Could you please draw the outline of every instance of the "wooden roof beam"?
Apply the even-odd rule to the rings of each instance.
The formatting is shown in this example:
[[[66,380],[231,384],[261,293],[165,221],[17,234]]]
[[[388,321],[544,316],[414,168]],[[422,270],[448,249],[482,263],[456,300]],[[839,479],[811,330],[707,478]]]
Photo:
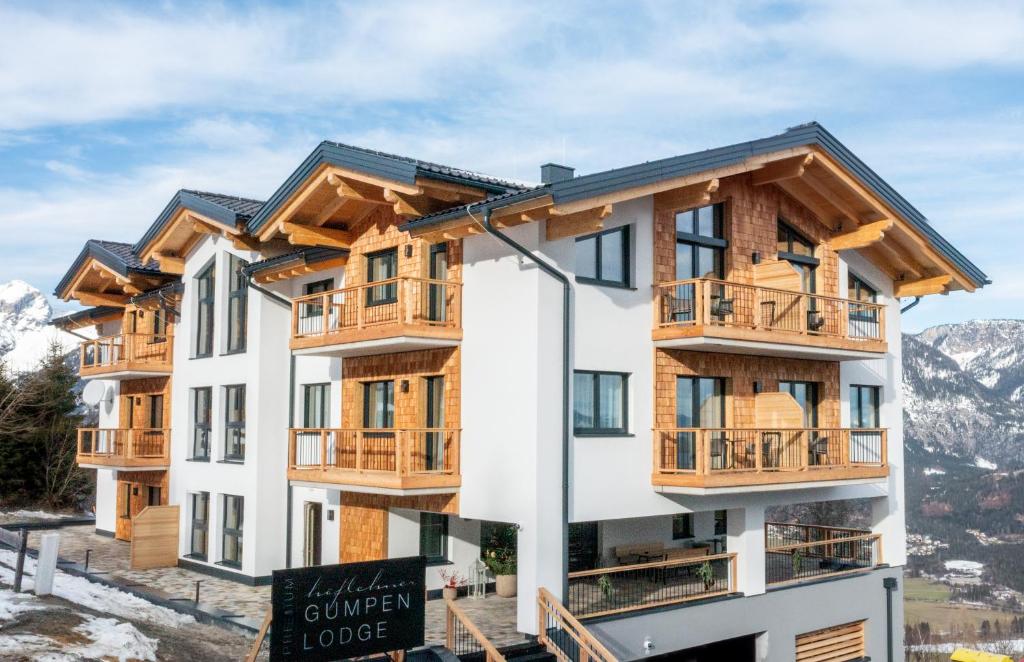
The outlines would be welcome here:
[[[885,236],[885,232],[892,228],[894,223],[893,219],[887,219],[860,226],[852,231],[832,237],[828,242],[834,251],[863,248],[881,241]]]
[[[842,213],[849,221],[847,229],[852,229],[858,225],[880,219],[878,212],[870,209],[873,205],[865,200],[864,204],[870,207],[868,211],[858,210],[846,200],[832,187],[813,172],[807,172],[801,178],[802,182]]]
[[[597,207],[572,214],[555,216],[548,219],[546,226],[546,240],[552,241],[564,238],[598,231],[603,229],[603,220],[613,213],[613,205],[603,205]]]
[[[330,186],[334,187],[338,197],[342,199],[348,199],[368,203],[384,205],[390,204],[383,198],[383,189],[352,180],[347,180],[336,173],[332,173],[327,176],[327,181]]]
[[[184,258],[166,253],[157,252],[152,255],[158,262],[161,271],[164,272],[177,275],[184,275]]]
[[[389,188],[385,188],[383,194],[385,200],[393,205],[394,213],[399,216],[413,216],[415,217],[427,215],[439,209],[438,201],[432,199],[424,195],[412,195]]]
[[[877,242],[870,247],[879,257],[883,264],[892,265],[894,272],[899,276],[898,280],[908,275],[914,278],[921,278],[929,275],[927,269],[903,251],[901,247],[894,246],[890,236],[890,241]]]
[[[773,162],[768,164],[752,173],[752,182],[756,187],[788,179],[798,178],[804,175],[806,168],[814,161],[814,153],[809,153],[805,155]]]
[[[285,222],[282,226],[282,230],[288,237],[289,243],[293,245],[306,245],[319,246],[343,249],[350,249],[352,242],[352,236],[348,231],[319,227],[300,225]]]
[[[712,196],[719,188],[721,182],[717,177],[703,182],[656,194],[656,204],[659,206],[672,207],[680,211],[706,205],[710,203]]]
[[[71,298],[77,298],[83,305],[90,306],[117,306],[124,307],[129,301],[129,295],[75,291],[71,293]]]
[[[895,292],[895,297],[925,296],[928,295],[946,293],[947,287],[953,280],[952,275],[944,275],[917,280],[900,282],[896,283]]]

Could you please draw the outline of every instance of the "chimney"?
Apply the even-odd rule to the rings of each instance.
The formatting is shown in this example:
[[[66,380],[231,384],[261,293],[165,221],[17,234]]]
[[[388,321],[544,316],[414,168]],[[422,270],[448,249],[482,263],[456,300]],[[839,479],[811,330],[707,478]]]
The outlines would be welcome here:
[[[545,184],[551,184],[572,179],[574,176],[574,168],[562,165],[552,163],[548,163],[541,166],[541,181]]]

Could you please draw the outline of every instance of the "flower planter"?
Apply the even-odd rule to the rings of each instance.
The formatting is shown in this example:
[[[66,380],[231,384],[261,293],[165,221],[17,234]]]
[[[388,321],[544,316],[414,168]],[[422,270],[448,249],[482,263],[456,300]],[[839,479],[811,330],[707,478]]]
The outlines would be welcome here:
[[[517,594],[517,575],[496,575],[496,592],[499,597],[515,597]]]
[[[456,600],[458,593],[458,589],[454,587],[442,587],[442,593],[444,600]]]

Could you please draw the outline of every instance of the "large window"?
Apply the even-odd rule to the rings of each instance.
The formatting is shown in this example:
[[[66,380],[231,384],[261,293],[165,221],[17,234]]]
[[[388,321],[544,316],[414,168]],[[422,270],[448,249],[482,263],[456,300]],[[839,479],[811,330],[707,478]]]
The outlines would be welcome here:
[[[394,427],[394,381],[379,381],[364,383],[364,411],[364,428],[389,429]]]
[[[301,319],[316,318],[320,318],[323,314],[323,309],[322,296],[307,302],[301,303],[299,314]],[[329,278],[322,280],[308,283],[303,286],[303,292],[305,296],[324,293],[334,289],[333,284],[334,280]],[[303,331],[310,331],[314,329],[303,328]],[[318,330],[323,330],[322,325]]]
[[[230,287],[228,295],[228,330],[227,349],[228,353],[242,352],[246,350],[247,307],[248,282],[242,270],[249,263],[231,254],[229,261],[229,281]]]
[[[367,288],[366,299],[366,305],[370,306],[394,303],[397,301],[397,284],[394,280],[397,276],[397,247],[367,255],[367,283],[389,281],[384,284]]]
[[[850,405],[851,409],[850,424],[851,428],[876,428],[880,427],[879,416],[879,408],[880,388],[875,386],[851,385],[850,390]]]
[[[861,279],[851,273],[848,276],[849,322],[849,333],[851,337],[879,338],[881,334],[879,315],[879,310],[874,304],[877,299],[877,291]]]
[[[197,300],[196,342],[195,357],[199,358],[211,356],[213,352],[214,332],[215,271],[215,265],[212,261],[211,264],[198,274],[195,279],[195,285]]]
[[[245,385],[233,385],[225,387],[225,441],[224,460],[239,462],[244,461],[245,451]]]
[[[696,469],[697,429],[712,429],[709,452],[712,469],[724,469],[730,466],[733,460],[725,434],[721,430],[725,425],[725,399],[726,383],[724,378],[706,377],[677,376],[676,384],[676,469],[691,470]]]
[[[724,256],[728,243],[724,238],[723,207],[721,203],[676,213],[675,218],[676,248],[676,280],[683,280],[697,278],[724,278]]]
[[[209,492],[198,492],[190,494],[191,520],[191,532],[189,556],[202,560],[207,559],[208,545],[209,505]]]
[[[818,424],[818,384],[814,382],[796,381],[779,381],[779,393],[789,393],[796,401],[803,413],[803,428],[816,428]]]
[[[420,517],[420,555],[425,556],[428,563],[444,563],[448,561],[448,516],[440,514],[421,512]]]
[[[576,435],[594,435],[625,434],[628,428],[627,411],[627,397],[628,375],[624,373],[588,371],[575,371],[574,376],[574,426]]]
[[[243,497],[232,495],[224,495],[223,500],[222,539],[222,557],[221,562],[226,565],[240,568],[242,561],[243,527],[244,501]]]
[[[816,268],[820,261],[814,257],[814,247],[813,243],[783,221],[779,219],[777,227],[777,250],[779,258],[788,261],[801,278],[801,290],[806,293],[814,293],[816,289]],[[811,297],[808,307],[813,312],[817,300]]]
[[[212,406],[212,389],[208,387],[192,388],[193,420],[192,460],[208,460],[210,451],[211,414]]]
[[[308,384],[303,386],[303,427],[310,429],[319,429],[328,427],[329,416],[330,386],[329,382],[321,384]]]
[[[690,539],[694,538],[694,521],[693,514],[688,513],[684,514],[677,514],[673,516],[672,523],[672,540]]]
[[[630,258],[630,237],[629,226],[623,226],[596,234],[578,238],[576,242],[576,281],[624,287],[629,286]]]

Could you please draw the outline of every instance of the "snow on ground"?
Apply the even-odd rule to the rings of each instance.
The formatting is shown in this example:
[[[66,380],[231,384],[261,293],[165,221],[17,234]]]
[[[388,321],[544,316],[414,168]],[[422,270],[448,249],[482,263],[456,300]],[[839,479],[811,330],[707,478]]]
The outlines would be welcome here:
[[[923,471],[924,475],[944,475],[947,473],[945,470],[937,468],[925,468]]]
[[[974,465],[979,468],[989,470],[996,470],[998,465],[978,456],[974,459]]]
[[[980,576],[984,568],[984,564],[978,562],[966,560],[949,560],[944,564],[947,571],[955,572],[963,575]]]
[[[145,636],[130,623],[121,622],[108,618],[96,618],[86,621],[73,630],[88,637],[90,643],[69,649],[68,652],[90,659],[94,658],[105,659],[109,657],[115,657],[121,662],[128,660],[156,660],[157,640]]]
[[[35,610],[41,608],[37,605],[34,605],[30,596],[16,594],[12,591],[4,589],[0,589],[0,622],[10,619],[23,612]]]
[[[179,613],[117,589],[91,582],[85,578],[74,576],[58,570],[54,579],[53,594],[69,601],[95,610],[124,618],[132,618],[170,627],[177,627],[196,623],[192,616]],[[16,553],[6,550],[0,550],[0,579],[12,584],[14,572],[10,568],[14,566],[16,561]],[[35,560],[27,557],[25,561],[26,577],[24,583],[24,588],[30,588],[34,585],[30,577],[35,575]]]

